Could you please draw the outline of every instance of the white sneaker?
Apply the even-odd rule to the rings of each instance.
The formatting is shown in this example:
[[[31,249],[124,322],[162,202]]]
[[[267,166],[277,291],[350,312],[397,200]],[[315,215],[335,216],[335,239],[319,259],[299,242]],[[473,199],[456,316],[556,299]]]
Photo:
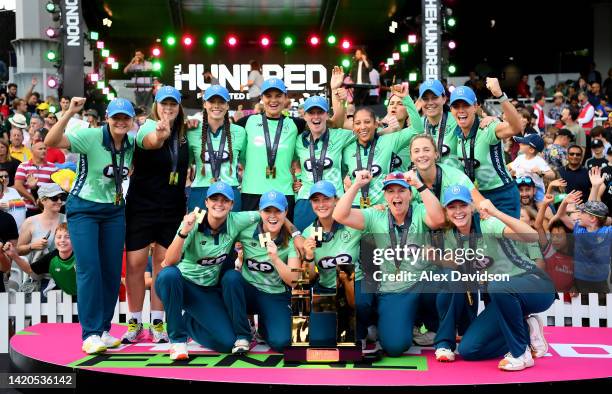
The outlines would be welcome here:
[[[107,348],[113,348],[117,347],[121,344],[121,340],[110,335],[109,331],[104,331],[101,338],[102,341]]]
[[[382,352],[382,347],[379,342],[379,341],[372,342],[368,342],[364,339],[361,340],[362,346],[362,354],[365,355],[374,355],[378,353],[378,352]]]
[[[535,315],[531,315],[525,320],[529,327],[530,341],[532,352],[532,356],[537,359],[546,355],[548,351],[548,344],[545,338],[544,333],[544,325],[542,320],[539,316]]]
[[[421,346],[433,346],[436,333],[432,331],[428,331],[424,333],[421,333],[420,328],[414,327],[413,328],[413,342],[418,345]]]
[[[243,354],[247,353],[250,349],[250,341],[246,339],[237,339],[234,344],[233,348],[232,349],[232,354]]]
[[[520,371],[530,367],[534,367],[534,361],[532,357],[531,351],[528,347],[523,354],[517,358],[513,357],[511,353],[507,353],[504,358],[504,359],[499,362],[498,368],[505,371]]]
[[[187,360],[189,357],[187,349],[187,343],[173,343],[171,344],[170,353],[170,359],[173,360]]]
[[[128,321],[128,329],[122,337],[121,342],[125,344],[130,344],[138,342],[143,339],[144,335],[143,324],[138,322],[136,319],[133,318]]]
[[[149,328],[151,338],[153,343],[168,343],[169,339],[167,334],[165,331],[163,320],[155,319]]]
[[[107,348],[101,338],[97,335],[90,335],[84,342],[83,340],[82,349],[86,354],[94,354],[106,352]]]
[[[455,353],[449,349],[443,348],[438,348],[440,349],[436,349],[435,354],[436,360],[440,362],[451,362],[455,361]]]

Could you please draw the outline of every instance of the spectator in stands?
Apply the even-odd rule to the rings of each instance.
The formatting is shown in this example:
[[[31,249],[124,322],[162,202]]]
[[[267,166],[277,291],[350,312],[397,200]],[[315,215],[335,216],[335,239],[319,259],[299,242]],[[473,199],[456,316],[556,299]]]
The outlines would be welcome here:
[[[544,109],[545,103],[545,97],[543,93],[539,92],[534,95],[534,104],[533,106],[536,123],[540,133],[544,133],[546,125],[550,125],[555,124],[555,119],[552,119],[546,116]]]
[[[580,112],[578,109],[569,107],[562,110],[561,115],[561,121],[563,124],[565,129],[571,130],[576,145],[580,146],[584,151],[587,145],[586,140],[586,135],[584,130],[581,125],[577,123]]]
[[[62,96],[60,100],[60,106],[61,110],[58,112],[56,112],[57,119],[60,119],[64,113],[68,110],[70,103],[71,96]]]
[[[542,204],[543,203],[536,203],[535,197],[536,193],[536,185],[532,177],[526,176],[521,176],[516,179],[517,184],[519,189],[520,197],[521,208],[525,208],[529,209],[535,213]],[[546,212],[546,220],[550,219],[553,215],[552,210],[548,209]]]
[[[585,78],[581,76],[575,84],[576,89],[578,93],[581,92],[585,92],[588,90],[588,86],[587,82]]]
[[[596,193],[600,201],[604,202],[609,209],[612,210],[612,148],[609,148],[607,151],[606,157],[608,161],[608,165],[604,168],[602,168],[601,173],[604,180],[604,183]]]
[[[5,169],[6,169],[9,175],[9,178],[7,186],[13,186],[15,174],[20,163],[20,161],[11,156],[10,152],[10,148],[8,142],[0,139],[0,166]]]
[[[25,119],[22,115],[16,114],[13,118],[9,119],[12,126],[10,133],[10,155],[18,161],[23,162],[31,159],[32,153],[29,148],[23,145],[24,138],[24,134],[26,130],[27,125],[25,123]]]
[[[13,188],[8,186],[9,180],[9,173],[6,167],[0,164],[0,187],[4,191],[0,193],[0,210],[9,213],[15,220],[19,229],[25,218],[26,210],[25,203],[17,191]]]
[[[608,163],[606,158],[604,154],[604,143],[602,139],[596,138],[598,139],[592,139],[591,143],[592,153],[592,157],[586,160],[585,165],[586,169],[590,170],[594,167],[601,167],[599,168],[607,167]]]
[[[553,219],[559,218],[564,221],[566,226],[573,228],[574,240],[574,268],[576,289],[581,293],[598,293],[603,294],[609,292],[608,280],[610,272],[610,265],[612,238],[612,226],[605,226],[608,213],[608,209],[604,203],[592,200],[590,196],[587,202],[579,206],[580,213],[578,221],[574,223],[566,215],[566,207],[569,202],[577,202],[579,198],[575,192],[571,192],[562,202],[557,213]],[[590,174],[592,184],[599,186],[603,181],[598,170],[592,170]]]
[[[523,76],[522,74],[521,80],[518,85],[517,87],[517,91],[518,97],[528,98],[531,97],[530,87],[528,84],[528,75],[524,74]]]
[[[545,265],[545,269],[555,286],[557,292],[571,291],[574,286],[574,274],[573,245],[569,236],[569,230],[561,220],[550,221],[547,226],[544,222],[545,213],[554,200],[553,194],[545,194],[544,202],[538,211],[535,222],[535,228],[538,232],[539,236],[539,243],[544,259]]]
[[[594,127],[594,107],[590,103],[586,92],[582,91],[578,95],[579,104],[580,108],[580,113],[578,118],[577,123],[581,125],[587,135],[589,135],[590,130]]]
[[[540,75],[535,77],[535,84],[534,93],[535,95],[540,94],[544,96],[546,95],[546,90],[545,83],[542,76],[541,77]]]
[[[36,204],[37,198],[37,191],[43,184],[52,183],[51,174],[57,170],[54,164],[46,161],[45,158],[47,152],[47,148],[44,142],[39,140],[34,142],[32,150],[32,159],[21,163],[18,168],[15,177],[15,188],[25,200],[27,209],[26,217],[34,215],[40,212],[39,208]]]
[[[16,248],[17,253],[21,256],[26,256],[27,261],[30,265],[51,251],[55,250],[55,232],[58,225],[66,221],[65,216],[60,211],[66,198],[66,194],[56,183],[47,183],[40,186],[37,201],[41,209],[41,213],[27,218],[20,229],[19,239]],[[49,285],[49,290],[53,288],[49,280],[50,276],[48,274],[40,276],[32,275],[29,282],[24,283],[23,288],[30,292],[39,290],[44,291]]]
[[[587,76],[587,80],[589,83],[592,82],[596,82],[600,84],[601,84],[602,80],[601,73],[597,70],[596,69],[596,63],[594,62],[589,63],[589,68]]]
[[[90,109],[85,112],[85,120],[89,123],[90,127],[91,128],[95,128],[100,126],[99,123],[99,117],[98,112],[94,109]]]
[[[10,116],[5,123],[5,127],[10,129],[10,121],[15,115],[19,114],[25,117],[26,125],[29,125],[31,114],[27,110],[27,105],[25,100],[18,98],[13,101],[12,103],[13,115]]]
[[[603,86],[603,93],[607,98],[608,102],[612,100],[612,66],[608,71],[608,78],[604,81]]]
[[[581,166],[583,154],[584,154],[583,148],[577,145],[571,145],[568,149],[568,164],[559,171],[559,176],[567,182],[566,191],[568,193],[575,191],[580,191],[583,196],[588,196],[590,192],[591,186],[588,176],[588,170]]]
[[[514,141],[520,143],[520,153],[514,161],[507,165],[515,177],[531,177],[535,184],[536,188],[536,192],[535,201],[538,203],[542,201],[544,196],[544,179],[551,180],[555,178],[555,173],[548,164],[539,154],[544,149],[544,140],[537,134],[533,134],[523,137],[514,137]]]
[[[52,147],[47,147],[46,152],[45,161],[55,164],[60,163],[60,164],[65,162],[65,156],[61,149],[56,148]],[[35,133],[33,139],[34,142],[43,142],[48,132],[48,128],[39,128]]]
[[[573,140],[573,135],[569,129],[561,129],[556,134],[552,144],[546,147],[544,151],[544,158],[552,167],[557,172],[567,164],[567,149]]]
[[[17,85],[14,83],[9,83],[7,86],[6,100],[6,104],[10,107],[12,106],[13,101],[19,98],[17,95]]]
[[[601,90],[601,86],[599,82],[591,82],[587,94],[589,103],[594,107],[600,106],[600,102],[602,98],[605,99],[605,97],[602,93]]]
[[[10,271],[12,259],[6,255],[6,251],[10,248],[10,244],[15,245],[19,236],[17,226],[13,217],[7,213],[0,209],[0,293],[5,292],[4,281],[4,273]],[[0,182],[0,195],[2,195],[4,191],[4,185]]]
[[[44,121],[44,128],[49,129],[56,123],[57,123],[57,117],[54,113],[50,113],[50,112],[45,116]]]
[[[553,97],[553,106],[549,109],[548,116],[549,118],[558,122],[561,120],[561,116],[563,109],[567,108],[567,103],[566,105],[564,96],[562,92],[556,92]]]
[[[34,135],[36,131],[44,127],[44,120],[37,114],[35,114],[31,117],[29,126],[27,132],[28,133],[24,132],[24,140],[23,144],[28,147],[31,147]]]

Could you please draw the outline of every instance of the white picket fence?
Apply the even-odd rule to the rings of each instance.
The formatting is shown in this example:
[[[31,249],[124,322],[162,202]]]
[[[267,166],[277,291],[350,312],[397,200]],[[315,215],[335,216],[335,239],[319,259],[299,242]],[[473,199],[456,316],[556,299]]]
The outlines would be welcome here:
[[[78,314],[76,301],[73,303],[71,296],[60,291],[49,291],[46,304],[41,302],[41,294],[37,292],[31,294],[31,301],[26,303],[25,293],[0,293],[0,353],[8,353],[9,345],[9,326],[14,320],[14,332],[23,331],[27,326],[40,323],[43,315],[48,323],[70,323],[75,321]],[[587,327],[605,327],[612,328],[612,294],[606,294],[605,305],[599,305],[598,294],[589,294],[587,303],[583,305],[581,297],[573,297],[571,303],[563,303],[563,294],[559,293],[560,300],[558,300],[546,311],[539,314],[548,326],[564,326],[583,327],[583,319],[588,319]],[[114,312],[113,323],[125,323],[129,313],[127,302],[118,302]],[[143,307],[143,323],[150,323],[150,304],[149,291],[147,290]],[[481,309],[485,305],[480,305]]]

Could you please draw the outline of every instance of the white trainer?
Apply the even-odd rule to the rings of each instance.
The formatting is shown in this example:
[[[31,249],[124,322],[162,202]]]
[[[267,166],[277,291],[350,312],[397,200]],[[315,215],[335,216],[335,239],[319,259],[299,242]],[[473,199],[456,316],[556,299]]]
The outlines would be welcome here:
[[[187,343],[173,343],[171,344],[170,353],[170,359],[173,360],[187,360],[189,357],[187,349]]]
[[[238,339],[236,340],[232,349],[232,354],[243,354],[247,353],[250,349],[250,341],[246,339],[242,338],[243,339]]]
[[[99,335],[90,335],[84,342],[83,340],[82,349],[86,354],[94,354],[106,352],[107,348]]]
[[[530,341],[532,352],[532,356],[537,359],[546,355],[548,351],[548,344],[545,338],[544,333],[544,324],[542,320],[539,316],[535,315],[531,315],[525,320],[529,327]]]
[[[438,348],[440,349],[436,349],[435,354],[436,360],[440,362],[451,362],[455,361],[455,353],[449,349],[443,348]]]
[[[109,331],[104,331],[101,337],[101,339],[104,344],[107,348],[113,348],[117,347],[121,344],[121,340],[110,335]]]
[[[498,366],[499,370],[510,371],[520,371],[530,367],[533,367],[535,363],[532,357],[531,351],[528,347],[522,355],[517,358],[513,357],[511,353],[507,353],[503,360],[501,360]]]
[[[428,331],[423,334],[419,328],[415,326],[413,329],[413,342],[420,346],[433,346],[436,333],[432,331]]]

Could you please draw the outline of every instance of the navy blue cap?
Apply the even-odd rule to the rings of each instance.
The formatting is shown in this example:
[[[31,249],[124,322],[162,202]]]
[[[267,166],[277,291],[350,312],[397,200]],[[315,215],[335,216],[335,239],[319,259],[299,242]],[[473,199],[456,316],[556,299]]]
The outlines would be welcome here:
[[[464,101],[470,105],[474,105],[477,101],[476,95],[472,89],[468,87],[464,86],[460,86],[453,90],[450,97],[450,106],[455,102],[460,100]]]
[[[538,134],[530,134],[523,137],[519,137],[515,136],[513,138],[514,141],[520,144],[526,144],[534,148],[537,152],[541,152],[544,148],[544,141],[540,135]]]
[[[390,185],[399,185],[405,188],[410,188],[410,186],[406,181],[402,172],[394,172],[389,174],[388,174],[383,181],[383,189]]]
[[[427,91],[431,91],[435,95],[439,97],[445,94],[445,90],[442,84],[439,80],[435,80],[427,80],[422,82],[419,88],[419,96],[421,99]]]
[[[262,94],[268,90],[272,89],[276,89],[280,91],[285,94],[287,93],[287,89],[284,83],[281,79],[277,78],[270,78],[266,80],[263,83],[261,88]]]
[[[324,97],[320,96],[312,96],[305,100],[305,101],[303,105],[304,111],[307,112],[311,109],[314,108],[319,108],[326,112],[330,111],[329,110],[329,105],[327,101]]]
[[[160,102],[164,100],[165,99],[170,98],[174,99],[177,103],[181,104],[181,95],[179,91],[175,88],[171,86],[164,86],[160,88],[159,88],[155,96],[155,100],[156,102]]]
[[[455,201],[461,201],[466,203],[470,205],[473,201],[470,190],[466,187],[462,185],[456,184],[458,185],[452,185],[448,187],[444,190],[443,199],[443,206],[446,207],[451,203]]]
[[[330,181],[322,180],[313,185],[310,190],[309,198],[312,198],[316,194],[321,194],[327,197],[336,197],[337,193],[335,186]]]
[[[259,209],[261,210],[265,209],[269,207],[274,207],[282,211],[286,211],[288,206],[287,200],[284,194],[275,190],[271,190],[263,194],[260,198]]]
[[[226,88],[220,85],[212,85],[204,91],[204,100],[207,101],[216,96],[223,98],[226,102],[230,102],[230,97],[229,92]]]
[[[206,195],[207,199],[216,194],[220,194],[232,201],[234,201],[234,193],[232,187],[221,181],[219,181],[212,184],[208,189]]]
[[[107,111],[106,111],[108,118],[118,114],[124,114],[134,118],[135,112],[131,102],[123,98],[116,98],[111,101],[107,107]]]

